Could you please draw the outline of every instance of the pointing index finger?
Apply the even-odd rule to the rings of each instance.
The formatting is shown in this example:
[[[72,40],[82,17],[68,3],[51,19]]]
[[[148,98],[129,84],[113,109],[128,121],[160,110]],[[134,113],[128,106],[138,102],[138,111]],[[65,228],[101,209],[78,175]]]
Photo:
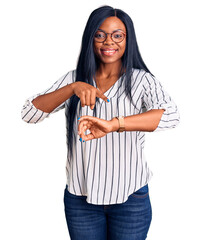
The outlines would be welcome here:
[[[110,102],[110,100],[106,97],[102,91],[98,89],[98,93],[97,96],[102,99],[106,102]]]

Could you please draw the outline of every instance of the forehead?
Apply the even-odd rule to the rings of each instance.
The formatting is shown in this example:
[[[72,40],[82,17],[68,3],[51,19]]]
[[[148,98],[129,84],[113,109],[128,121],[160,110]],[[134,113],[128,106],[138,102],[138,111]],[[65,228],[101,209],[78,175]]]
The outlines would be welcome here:
[[[111,32],[117,29],[120,29],[126,32],[126,28],[124,24],[119,18],[115,17],[111,16],[113,17],[109,17],[105,19],[103,23],[99,26],[99,29],[103,30],[107,32]]]

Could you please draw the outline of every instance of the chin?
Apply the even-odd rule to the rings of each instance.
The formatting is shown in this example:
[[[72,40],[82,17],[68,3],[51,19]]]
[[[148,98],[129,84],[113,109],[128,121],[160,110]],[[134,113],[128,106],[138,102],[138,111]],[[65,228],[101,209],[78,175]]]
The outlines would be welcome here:
[[[100,61],[104,63],[113,63],[120,60],[121,59],[117,58],[119,59],[111,58],[107,57],[109,58],[99,58]]]

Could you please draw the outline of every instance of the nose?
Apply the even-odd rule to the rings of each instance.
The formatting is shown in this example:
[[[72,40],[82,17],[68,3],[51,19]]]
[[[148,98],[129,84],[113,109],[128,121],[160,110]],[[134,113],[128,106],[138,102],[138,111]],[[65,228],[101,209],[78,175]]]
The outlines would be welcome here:
[[[104,42],[104,43],[108,44],[109,43],[115,44],[114,43],[111,37],[111,34],[107,34],[106,38]]]

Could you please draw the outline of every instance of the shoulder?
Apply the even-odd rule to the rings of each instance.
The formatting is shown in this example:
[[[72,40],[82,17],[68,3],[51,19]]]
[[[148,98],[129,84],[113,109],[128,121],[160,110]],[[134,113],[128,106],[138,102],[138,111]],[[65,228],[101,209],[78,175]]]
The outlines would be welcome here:
[[[59,87],[64,85],[69,84],[73,82],[74,82],[74,74],[75,70],[73,69],[74,70],[69,70],[64,72],[54,84],[59,86]]]
[[[132,77],[143,77],[147,74],[149,74],[149,72],[145,71],[147,70],[136,68],[132,68]]]
[[[145,69],[132,68],[131,81],[131,82],[138,83],[142,83],[144,80],[145,76],[148,76],[146,75],[150,73],[144,70]]]
[[[66,72],[63,76],[65,79],[71,82],[74,82],[75,80],[76,73],[76,69],[72,69],[67,71]]]
[[[140,79],[140,81],[144,82],[148,82],[146,81],[150,82],[157,81],[156,77],[151,73],[143,69],[132,68],[132,78],[135,79]]]
[[[65,73],[72,77],[76,74],[76,69],[72,69],[67,72]]]

